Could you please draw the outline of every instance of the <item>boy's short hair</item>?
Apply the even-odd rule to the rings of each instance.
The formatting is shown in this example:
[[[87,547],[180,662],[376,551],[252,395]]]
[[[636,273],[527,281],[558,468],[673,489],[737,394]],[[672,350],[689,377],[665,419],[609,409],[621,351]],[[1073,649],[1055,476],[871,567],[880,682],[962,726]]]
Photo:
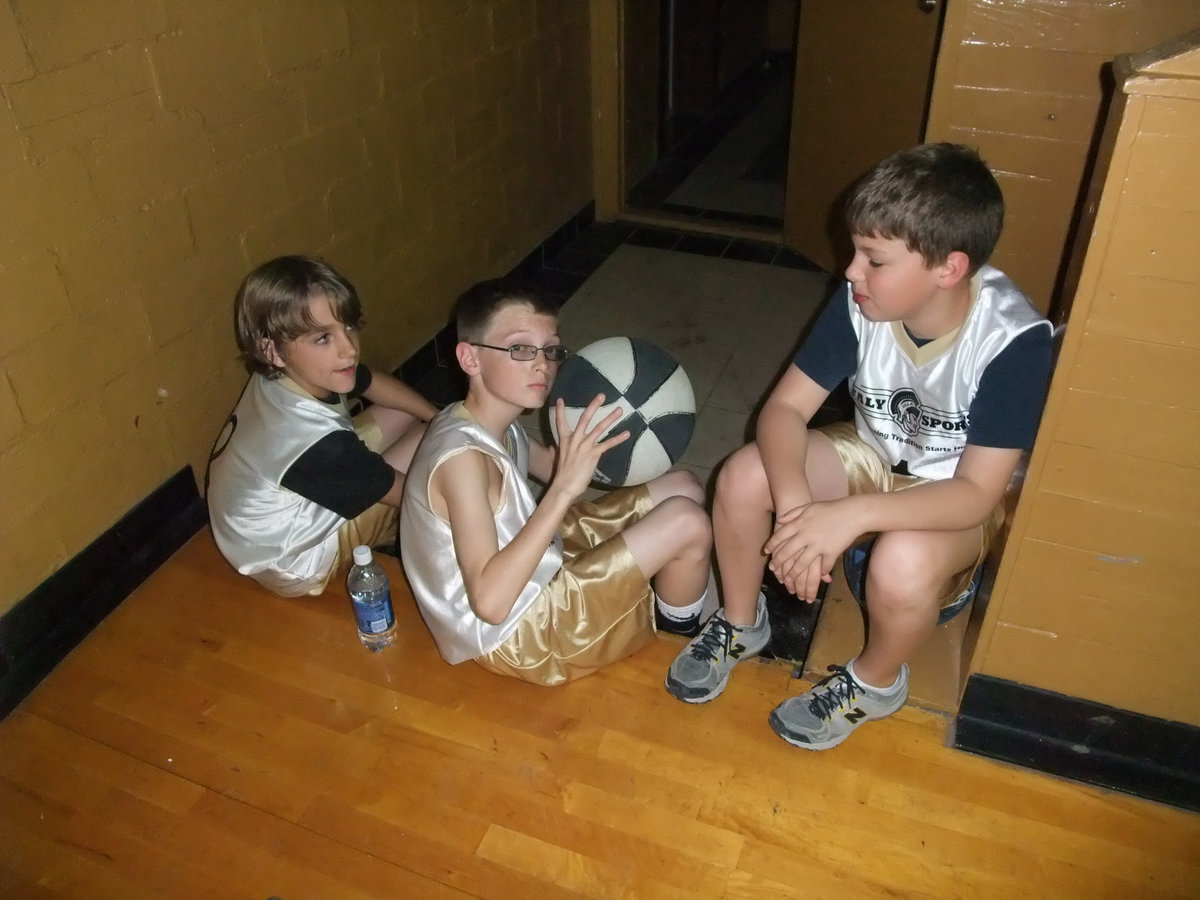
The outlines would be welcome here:
[[[920,253],[928,267],[944,262],[952,251],[960,251],[969,256],[971,276],[989,259],[1003,228],[1004,199],[997,181],[975,150],[961,144],[931,143],[908,148],[880,162],[853,188],[846,206],[846,222],[851,234],[904,240],[910,251]]]
[[[236,342],[247,370],[272,378],[278,377],[283,372],[271,363],[263,347],[264,340],[271,340],[278,345],[297,338],[319,326],[310,313],[309,300],[324,294],[329,299],[331,310],[338,321],[356,327],[362,325],[363,315],[359,299],[353,285],[328,264],[307,256],[291,255],[276,258],[260,265],[246,276],[237,293],[234,305],[234,322]]]
[[[531,285],[517,283],[504,279],[494,279],[477,283],[460,295],[455,306],[455,319],[458,341],[479,341],[484,338],[496,314],[502,309],[512,305],[529,305],[535,313],[558,319],[558,308],[556,304]]]

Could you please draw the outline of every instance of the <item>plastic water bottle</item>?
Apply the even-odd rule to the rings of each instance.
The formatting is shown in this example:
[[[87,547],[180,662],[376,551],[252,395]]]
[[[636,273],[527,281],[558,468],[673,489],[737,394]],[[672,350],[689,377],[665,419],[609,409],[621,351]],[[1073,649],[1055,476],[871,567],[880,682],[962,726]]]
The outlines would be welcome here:
[[[365,545],[358,545],[353,550],[353,565],[347,577],[347,588],[353,605],[360,641],[374,653],[396,642],[395,621],[387,575],[383,568],[373,559],[371,548]]]

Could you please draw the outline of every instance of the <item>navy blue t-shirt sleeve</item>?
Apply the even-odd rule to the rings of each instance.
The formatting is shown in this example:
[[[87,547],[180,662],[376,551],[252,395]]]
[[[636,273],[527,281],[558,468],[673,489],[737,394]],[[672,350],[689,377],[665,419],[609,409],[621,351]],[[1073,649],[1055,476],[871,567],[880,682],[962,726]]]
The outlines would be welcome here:
[[[356,517],[381,500],[393,487],[396,472],[381,455],[370,450],[353,431],[337,430],[321,438],[296,459],[281,480],[281,485],[349,520]]]
[[[985,447],[1029,449],[1033,445],[1047,395],[1052,356],[1052,334],[1049,327],[1042,325],[1025,331],[1012,341],[984,370],[978,389],[969,409],[968,444]]]
[[[793,363],[821,387],[831,391],[856,371],[857,365],[858,340],[849,316],[848,284],[843,283],[842,287],[834,294],[816,319],[808,336],[794,356]]]

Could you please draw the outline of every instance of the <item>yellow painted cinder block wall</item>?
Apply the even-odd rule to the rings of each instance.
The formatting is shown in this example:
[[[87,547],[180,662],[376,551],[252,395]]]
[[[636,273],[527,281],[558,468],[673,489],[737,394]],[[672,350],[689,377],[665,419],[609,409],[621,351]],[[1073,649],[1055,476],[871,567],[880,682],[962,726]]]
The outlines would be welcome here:
[[[0,4],[0,570],[0,612],[4,612],[185,464],[202,476],[210,444],[245,380],[231,334],[231,303],[238,283],[250,266],[282,252],[323,256],[356,283],[367,310],[364,357],[378,366],[395,367],[443,326],[455,295],[474,280],[504,273],[591,198],[588,4],[506,0],[8,0]]]

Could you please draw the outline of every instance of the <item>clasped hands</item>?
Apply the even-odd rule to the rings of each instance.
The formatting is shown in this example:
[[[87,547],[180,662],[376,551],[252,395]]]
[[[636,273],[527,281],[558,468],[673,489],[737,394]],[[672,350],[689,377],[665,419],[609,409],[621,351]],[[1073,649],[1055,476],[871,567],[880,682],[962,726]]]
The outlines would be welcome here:
[[[791,508],[777,515],[774,530],[763,547],[771,571],[784,587],[799,599],[810,603],[815,601],[822,582],[830,582],[832,570],[842,552],[858,537],[860,530],[850,514],[848,497],[840,500],[808,502]]]

